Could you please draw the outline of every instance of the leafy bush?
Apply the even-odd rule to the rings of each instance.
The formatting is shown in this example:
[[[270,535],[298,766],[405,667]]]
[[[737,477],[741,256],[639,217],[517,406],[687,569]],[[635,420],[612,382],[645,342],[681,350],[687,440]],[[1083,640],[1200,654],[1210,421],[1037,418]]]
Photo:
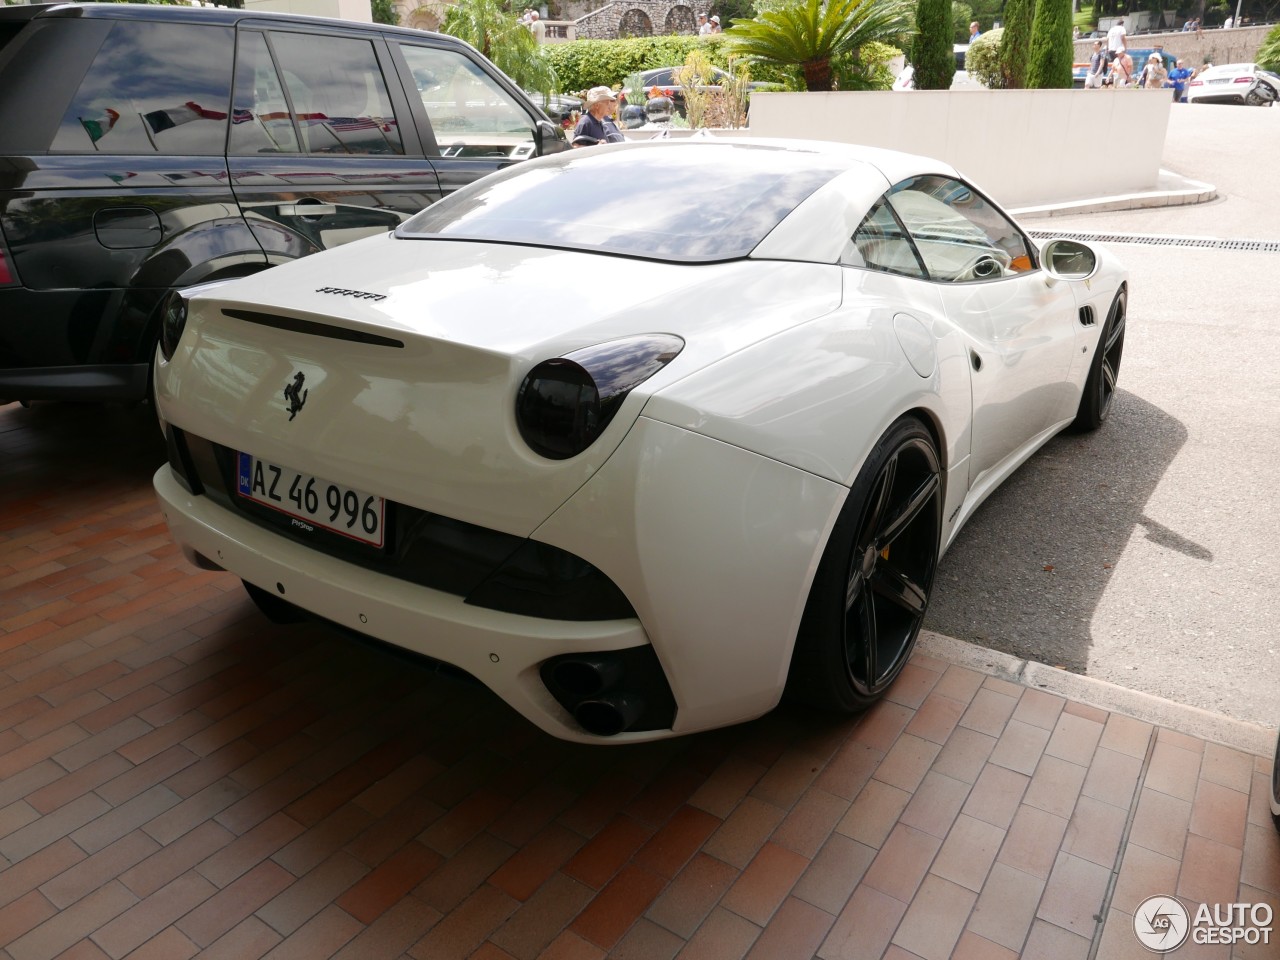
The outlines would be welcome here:
[[[1001,89],[1004,85],[1004,78],[1000,63],[1000,51],[1003,33],[1003,28],[995,28],[981,34],[978,39],[971,44],[966,55],[966,69],[969,75],[990,89]]]
[[[595,85],[628,86],[627,78],[644,70],[685,64],[691,52],[697,51],[713,65],[737,75],[748,63],[751,80],[770,85],[767,89],[802,91],[806,87],[799,67],[752,59],[734,64],[723,37],[662,36],[603,40],[585,39],[563,44],[546,45],[541,48],[548,62],[555,69],[561,91],[584,91]],[[902,53],[899,49],[885,43],[870,41],[860,47],[858,57],[848,56],[835,58],[833,68],[840,90],[888,90],[894,79],[887,67],[888,62]]]
[[[1258,65],[1265,69],[1273,71],[1280,71],[1280,25],[1276,25],[1267,35],[1257,53],[1255,58]]]
[[[615,85],[623,82],[627,76],[649,69],[684,64],[692,51],[698,50],[714,65],[726,69],[728,57],[721,37],[701,38],[689,34],[603,40],[585,39],[563,44],[550,44],[542,47],[547,59],[556,72],[562,90],[585,90],[597,85]]]

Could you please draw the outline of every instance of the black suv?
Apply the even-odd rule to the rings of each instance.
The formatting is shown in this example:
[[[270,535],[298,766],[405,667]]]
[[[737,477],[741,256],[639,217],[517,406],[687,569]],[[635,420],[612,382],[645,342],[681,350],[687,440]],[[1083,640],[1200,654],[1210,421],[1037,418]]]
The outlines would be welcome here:
[[[564,134],[509,79],[473,48],[455,38],[386,26],[227,9],[105,4],[0,5],[0,402],[47,399],[132,400],[146,396],[162,299],[172,288],[246,274],[390,228],[449,192],[509,163],[566,148]]]

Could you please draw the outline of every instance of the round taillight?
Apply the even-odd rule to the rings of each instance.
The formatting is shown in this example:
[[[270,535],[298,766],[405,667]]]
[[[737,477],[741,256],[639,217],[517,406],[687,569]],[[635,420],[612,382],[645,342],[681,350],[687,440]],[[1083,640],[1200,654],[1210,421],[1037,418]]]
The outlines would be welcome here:
[[[518,394],[516,406],[516,420],[521,435],[530,448],[540,455],[552,459],[567,459],[586,449],[595,439],[601,427],[599,392],[590,375],[578,364],[566,359],[553,359],[538,364],[525,379]]]
[[[594,345],[537,364],[524,379],[516,398],[516,421],[520,434],[534,452],[549,459],[565,460],[585,451],[606,428],[630,391],[663,368],[683,350],[684,340],[671,334],[647,334]]]
[[[171,359],[176,349],[186,324],[188,311],[186,299],[177,291],[171,291],[167,296],[162,306],[160,330],[160,346],[163,357],[167,361]]]

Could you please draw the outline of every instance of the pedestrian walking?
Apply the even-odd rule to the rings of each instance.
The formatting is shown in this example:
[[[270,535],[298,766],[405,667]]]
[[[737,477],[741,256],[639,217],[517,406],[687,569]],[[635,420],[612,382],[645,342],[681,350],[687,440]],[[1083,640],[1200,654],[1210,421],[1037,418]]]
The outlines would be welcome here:
[[[1113,61],[1118,54],[1126,48],[1126,32],[1123,18],[1118,18],[1107,33],[1107,48],[1109,61]]]
[[[1147,62],[1140,73],[1138,85],[1145,89],[1162,89],[1167,86],[1169,78],[1168,72],[1159,53],[1154,52],[1149,55]]]
[[[1107,57],[1101,40],[1095,40],[1093,44],[1093,50],[1090,58],[1088,71],[1085,78],[1085,89],[1100,89],[1103,84],[1103,79],[1106,73],[1107,63]]]
[[[1168,73],[1173,92],[1173,102],[1186,102],[1186,96],[1187,84],[1195,72],[1186,66],[1184,61],[1180,57],[1176,62],[1175,68]]]
[[[1133,84],[1133,62],[1126,50],[1122,47],[1117,52],[1111,62],[1108,76],[1109,84],[1113,89],[1126,88]]]

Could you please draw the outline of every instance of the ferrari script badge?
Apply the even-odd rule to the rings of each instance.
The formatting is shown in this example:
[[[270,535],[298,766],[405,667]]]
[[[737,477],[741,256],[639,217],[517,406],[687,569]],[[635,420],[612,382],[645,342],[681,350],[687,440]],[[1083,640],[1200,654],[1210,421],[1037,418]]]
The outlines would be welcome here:
[[[291,422],[305,404],[309,391],[302,388],[306,376],[300,371],[294,375],[294,380],[283,389],[284,398],[288,401],[289,418]]]

